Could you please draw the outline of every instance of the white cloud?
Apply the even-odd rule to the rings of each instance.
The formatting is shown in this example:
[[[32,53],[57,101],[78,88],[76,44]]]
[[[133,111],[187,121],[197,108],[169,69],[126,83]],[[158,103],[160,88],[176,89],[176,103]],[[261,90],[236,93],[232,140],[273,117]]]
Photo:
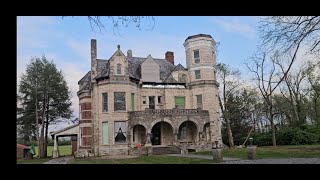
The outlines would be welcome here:
[[[67,41],[67,45],[78,55],[84,60],[91,61],[90,56],[90,42],[83,42],[77,41],[73,39],[68,39]]]
[[[245,23],[241,21],[237,18],[227,18],[215,17],[210,19],[209,20],[209,21],[219,26],[228,32],[237,33],[246,37],[251,38],[255,37],[256,36],[256,32],[255,29],[248,24]]]

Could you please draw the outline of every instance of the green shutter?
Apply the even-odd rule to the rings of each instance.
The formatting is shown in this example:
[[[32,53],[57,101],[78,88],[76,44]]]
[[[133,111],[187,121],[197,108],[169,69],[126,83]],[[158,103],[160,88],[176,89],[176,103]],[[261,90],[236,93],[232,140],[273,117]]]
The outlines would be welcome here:
[[[185,97],[175,97],[175,105],[178,106],[185,106]]]
[[[108,144],[108,122],[103,122],[103,144]]]
[[[131,94],[131,99],[132,111],[134,111],[134,93]]]

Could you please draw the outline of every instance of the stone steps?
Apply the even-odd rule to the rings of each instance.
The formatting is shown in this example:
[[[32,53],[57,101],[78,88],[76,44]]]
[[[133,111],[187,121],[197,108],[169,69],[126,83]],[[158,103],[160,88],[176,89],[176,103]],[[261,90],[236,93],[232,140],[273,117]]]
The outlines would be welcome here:
[[[181,152],[180,148],[179,148],[175,146],[167,146],[163,147],[152,147],[152,154],[154,155],[169,154],[181,154]]]

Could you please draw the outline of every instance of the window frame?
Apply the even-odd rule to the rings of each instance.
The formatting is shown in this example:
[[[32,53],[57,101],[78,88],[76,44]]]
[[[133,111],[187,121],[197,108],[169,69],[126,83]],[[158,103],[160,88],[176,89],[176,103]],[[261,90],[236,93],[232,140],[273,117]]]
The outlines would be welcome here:
[[[198,49],[194,50],[193,51],[193,56],[194,62],[195,64],[199,64],[200,62],[200,50]],[[198,57],[195,57],[196,53],[197,51],[198,53]]]
[[[199,69],[197,70],[195,70],[195,79],[201,79],[201,70]],[[196,73],[199,72],[199,74]],[[197,75],[198,75],[198,76],[197,77]]]
[[[108,112],[108,93],[102,93],[102,112]],[[106,103],[105,100],[105,96],[106,98]],[[105,108],[106,105],[106,110]]]

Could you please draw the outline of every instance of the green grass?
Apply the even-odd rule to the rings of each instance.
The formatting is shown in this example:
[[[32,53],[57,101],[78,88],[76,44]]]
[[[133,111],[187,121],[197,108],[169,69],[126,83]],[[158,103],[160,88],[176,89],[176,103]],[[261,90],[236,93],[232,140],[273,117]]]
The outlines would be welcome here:
[[[17,164],[43,164],[43,163],[48,161],[50,160],[49,158],[43,159],[33,158],[35,159],[26,160],[28,159],[24,160],[26,159],[17,159]]]
[[[69,163],[72,164],[210,164],[215,162],[211,160],[202,159],[190,158],[179,157],[165,156],[160,155],[146,156],[144,155],[136,158],[116,159],[74,159]]]
[[[61,156],[66,156],[64,155],[68,156],[71,155],[71,149],[72,149],[71,145],[62,145],[64,146],[59,146],[60,157]],[[52,157],[53,146],[48,146],[47,149],[47,155],[48,157]],[[36,153],[35,158],[38,154],[38,148],[36,145],[35,150],[36,148]]]
[[[303,158],[316,157],[320,157],[320,144],[316,144],[318,145],[295,145],[283,146],[271,147],[273,146],[257,147],[257,149],[256,153],[258,159],[263,158]],[[232,157],[244,159],[247,159],[247,155],[246,148],[236,148],[234,149],[223,149],[222,153],[224,157]],[[201,151],[203,152],[197,152],[193,154],[198,154],[211,155],[211,151]]]

